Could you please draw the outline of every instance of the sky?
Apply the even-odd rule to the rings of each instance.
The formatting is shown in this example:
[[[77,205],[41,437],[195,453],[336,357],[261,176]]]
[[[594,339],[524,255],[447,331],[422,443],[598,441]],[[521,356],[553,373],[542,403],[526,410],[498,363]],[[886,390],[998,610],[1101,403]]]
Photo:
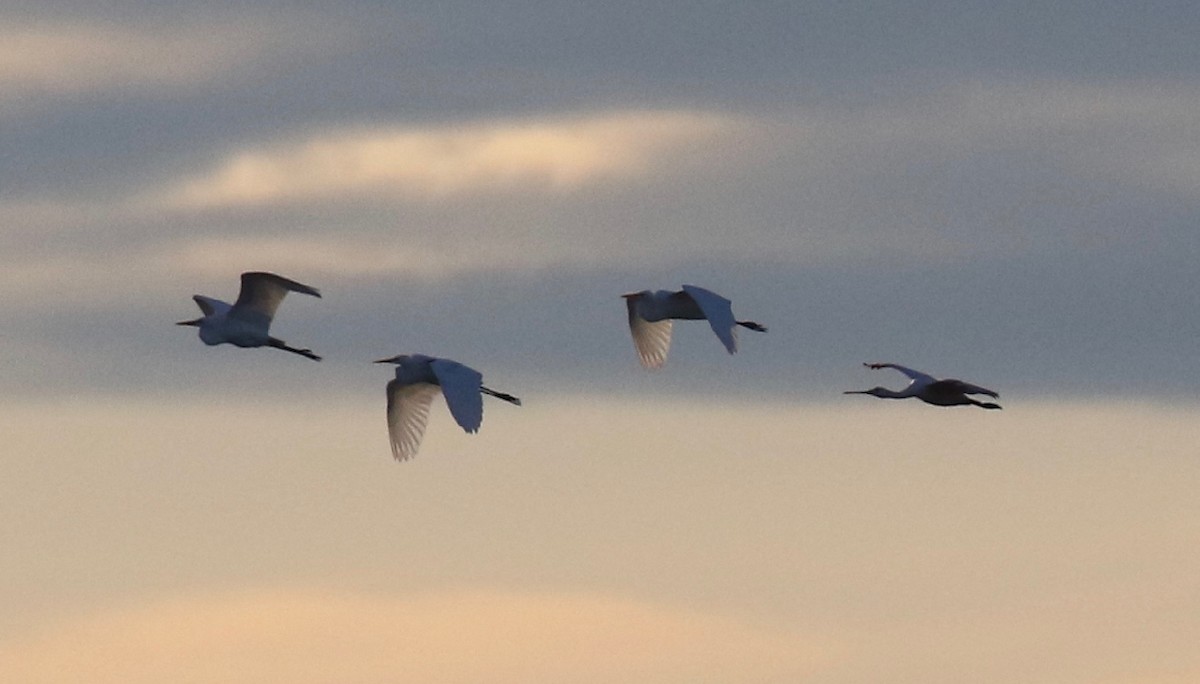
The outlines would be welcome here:
[[[0,410],[5,470],[0,482],[0,671],[26,682],[918,682],[1170,684],[1200,680],[1200,508],[1197,504],[1200,202],[1200,9],[1183,2],[688,2],[347,2],[330,9],[285,3],[9,2],[0,7]],[[369,361],[402,352],[447,356],[483,371],[487,384],[522,397],[525,406],[488,405],[480,434],[464,435],[436,403],[419,457],[401,465],[390,459],[383,412],[389,370]],[[678,323],[667,367],[648,373],[637,364],[620,294],[696,283],[731,298],[736,314],[768,325],[729,357],[703,323]],[[319,365],[279,351],[207,347],[175,322],[197,316],[193,293],[232,301],[243,270],[270,270],[321,289],[322,299],[291,295],[280,309],[271,333],[326,357]],[[844,397],[842,390],[902,386],[901,375],[860,364],[890,361],[999,390],[1003,412]]]

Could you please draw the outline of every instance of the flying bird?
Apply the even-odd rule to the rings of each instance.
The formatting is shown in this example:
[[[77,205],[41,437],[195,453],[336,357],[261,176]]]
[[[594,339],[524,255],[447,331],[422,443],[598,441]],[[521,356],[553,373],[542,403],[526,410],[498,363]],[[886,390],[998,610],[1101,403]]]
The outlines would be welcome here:
[[[318,361],[322,358],[310,350],[291,347],[283,341],[267,334],[273,317],[280,303],[290,290],[317,297],[321,296],[317,289],[272,273],[260,272],[246,272],[241,275],[241,287],[238,298],[232,306],[225,302],[200,295],[194,295],[193,299],[204,314],[201,318],[178,322],[177,325],[199,327],[199,338],[207,345],[211,346],[226,343],[245,348],[268,346],[291,352]]]
[[[482,384],[482,375],[476,370],[455,361],[417,354],[381,358],[374,363],[396,363],[396,377],[387,384],[387,418],[392,454],[397,461],[404,461],[416,455],[426,427],[431,404],[434,397],[440,390],[454,419],[468,433],[476,433],[481,426],[483,409],[482,395],[486,394],[519,406],[522,401],[517,397],[488,388]]]
[[[737,353],[736,327],[740,326],[759,332],[766,332],[768,328],[755,322],[736,320],[732,312],[731,301],[706,289],[691,285],[683,285],[681,291],[649,290],[622,295],[627,304],[629,324],[634,344],[642,366],[651,369],[660,368],[665,362],[670,346],[673,320],[706,320],[730,354]]]
[[[972,394],[980,394],[999,399],[999,394],[991,390],[955,379],[938,379],[915,370],[891,363],[863,363],[870,369],[892,368],[906,375],[912,381],[903,390],[895,391],[882,387],[877,387],[867,390],[843,392],[846,394],[865,394],[887,399],[900,399],[915,397],[927,403],[938,406],[972,405],[987,409],[1002,409],[998,404],[979,401],[968,396]]]

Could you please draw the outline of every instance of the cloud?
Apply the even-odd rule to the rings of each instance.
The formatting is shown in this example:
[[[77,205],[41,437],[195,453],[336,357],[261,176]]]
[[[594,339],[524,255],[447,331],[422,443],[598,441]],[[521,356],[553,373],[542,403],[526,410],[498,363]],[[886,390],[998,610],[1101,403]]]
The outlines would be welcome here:
[[[1128,230],[1129,205],[1148,191],[1200,198],[1200,173],[1187,132],[1200,90],[1183,84],[959,83],[930,94],[845,108],[810,106],[730,114],[709,110],[626,110],[482,120],[461,124],[350,126],[249,144],[202,172],[169,177],[148,192],[11,198],[0,210],[5,220],[0,238],[11,267],[1,276],[9,302],[38,296],[44,286],[69,299],[136,296],[182,278],[224,279],[239,269],[263,268],[351,277],[436,279],[483,272],[522,272],[559,268],[666,268],[692,260],[785,262],[805,266],[877,261],[925,264],[1121,248],[1135,237]],[[1136,238],[1145,250],[1177,240],[1170,221],[1148,218]],[[133,269],[112,270],[113,256],[132,259]]]
[[[510,272],[553,267],[569,260],[586,265],[595,262],[582,254],[565,255],[559,250],[528,250],[492,237],[482,237],[469,251],[444,244],[423,245],[412,241],[373,238],[357,239],[302,235],[296,236],[219,236],[154,241],[95,251],[22,253],[0,259],[0,306],[8,310],[39,309],[52,303],[56,308],[119,303],[127,307],[183,285],[188,292],[210,290],[215,297],[225,288],[228,300],[236,295],[236,274],[248,270],[267,270],[309,279],[330,277],[435,280],[484,271]],[[126,268],[114,268],[114,260],[130,265]]]
[[[310,590],[276,590],[181,597],[70,621],[28,637],[0,645],[0,669],[11,679],[28,683],[73,681],[137,683],[171,681],[236,683],[269,681],[308,682],[352,681],[491,682],[690,682],[713,679],[728,681],[789,681],[829,660],[829,650],[786,630],[757,627],[727,618],[609,597],[580,594],[466,592],[414,595],[334,594]]]
[[[352,277],[442,278],[487,269],[508,271],[549,266],[557,261],[552,253],[533,253],[500,243],[485,250],[478,249],[457,251],[417,244],[380,244],[369,241],[341,240],[321,237],[273,238],[231,238],[190,242],[160,255],[157,260],[164,270],[183,270],[203,277],[228,278],[232,253],[245,264],[269,264],[271,269],[285,272],[327,274]]]
[[[1177,191],[1200,197],[1200,165],[1195,162],[1199,150],[1192,134],[1195,112],[1200,106],[1200,89],[1193,84],[1132,82],[1093,84],[1056,81],[997,81],[954,84],[931,95],[873,105],[854,112],[834,114],[825,111],[813,125],[833,135],[827,141],[851,142],[853,148],[879,151],[877,158],[885,163],[909,163],[923,153],[945,161],[972,154],[982,163],[1007,151],[1033,152],[1060,170],[1088,180],[1104,178],[1148,188]]]
[[[116,89],[165,87],[178,88],[232,77],[268,60],[332,44],[333,31],[316,31],[295,21],[273,19],[270,23],[243,17],[236,21],[199,23],[188,25],[125,25],[97,22],[12,22],[0,29],[0,98],[27,98],[30,94],[65,95]]]
[[[180,182],[161,194],[166,206],[184,209],[322,202],[365,196],[397,196],[412,199],[440,199],[467,194],[520,190],[571,191],[600,181],[637,179],[687,160],[687,151],[711,146],[746,126],[734,117],[699,111],[624,111],[569,117],[490,121],[459,125],[403,126],[333,131],[275,145],[236,151],[214,170]]]

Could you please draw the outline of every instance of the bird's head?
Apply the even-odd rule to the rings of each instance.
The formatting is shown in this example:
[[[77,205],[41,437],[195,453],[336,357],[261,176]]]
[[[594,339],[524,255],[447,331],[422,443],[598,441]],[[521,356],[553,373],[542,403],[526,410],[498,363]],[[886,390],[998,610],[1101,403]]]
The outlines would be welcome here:
[[[878,386],[865,390],[856,390],[844,391],[843,394],[863,394],[883,398],[891,391],[886,388]]]
[[[389,363],[399,365],[403,364],[410,359],[410,355],[402,354],[391,357],[380,359],[373,362],[378,364],[385,363]]]
[[[181,326],[189,326],[200,327],[203,318],[199,318],[195,319],[182,321],[177,322],[176,325]]]

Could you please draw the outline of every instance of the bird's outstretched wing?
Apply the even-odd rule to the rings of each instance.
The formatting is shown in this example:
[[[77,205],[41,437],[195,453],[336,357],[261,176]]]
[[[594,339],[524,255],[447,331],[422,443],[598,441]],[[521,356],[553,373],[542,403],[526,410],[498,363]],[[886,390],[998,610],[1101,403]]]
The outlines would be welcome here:
[[[193,299],[205,316],[210,316],[215,313],[219,314],[223,314],[229,311],[230,305],[222,301],[201,295],[193,295]]]
[[[440,384],[449,409],[458,424],[468,433],[475,433],[481,425],[483,412],[481,388],[483,376],[477,371],[460,363],[445,359],[438,359],[431,362],[430,366]]]
[[[672,321],[668,319],[652,322],[647,321],[637,313],[638,299],[630,297],[626,299],[627,304],[629,325],[634,345],[641,363],[647,369],[658,369],[665,363],[671,342],[672,328]]]
[[[712,329],[731,355],[737,352],[737,339],[735,329],[736,323],[731,306],[731,301],[706,289],[692,285],[684,285],[681,289],[694,300],[708,321]]]
[[[396,460],[403,461],[416,455],[425,431],[432,401],[438,392],[437,386],[427,383],[403,385],[398,380],[391,380],[387,386],[387,418],[390,442],[393,455]]]
[[[890,368],[894,369],[902,373],[912,380],[913,384],[922,385],[927,385],[936,382],[936,378],[915,370],[893,363],[864,363],[864,365],[871,369]]]
[[[289,291],[293,291],[317,297],[321,296],[319,290],[272,273],[262,272],[246,272],[241,275],[241,287],[238,298],[233,306],[231,315],[237,318],[255,319],[265,317],[268,321],[272,319],[279,305]]]
[[[993,398],[999,399],[999,393],[970,383],[955,379],[949,379],[942,381],[952,386],[957,390],[964,394],[981,394],[989,396]]]

